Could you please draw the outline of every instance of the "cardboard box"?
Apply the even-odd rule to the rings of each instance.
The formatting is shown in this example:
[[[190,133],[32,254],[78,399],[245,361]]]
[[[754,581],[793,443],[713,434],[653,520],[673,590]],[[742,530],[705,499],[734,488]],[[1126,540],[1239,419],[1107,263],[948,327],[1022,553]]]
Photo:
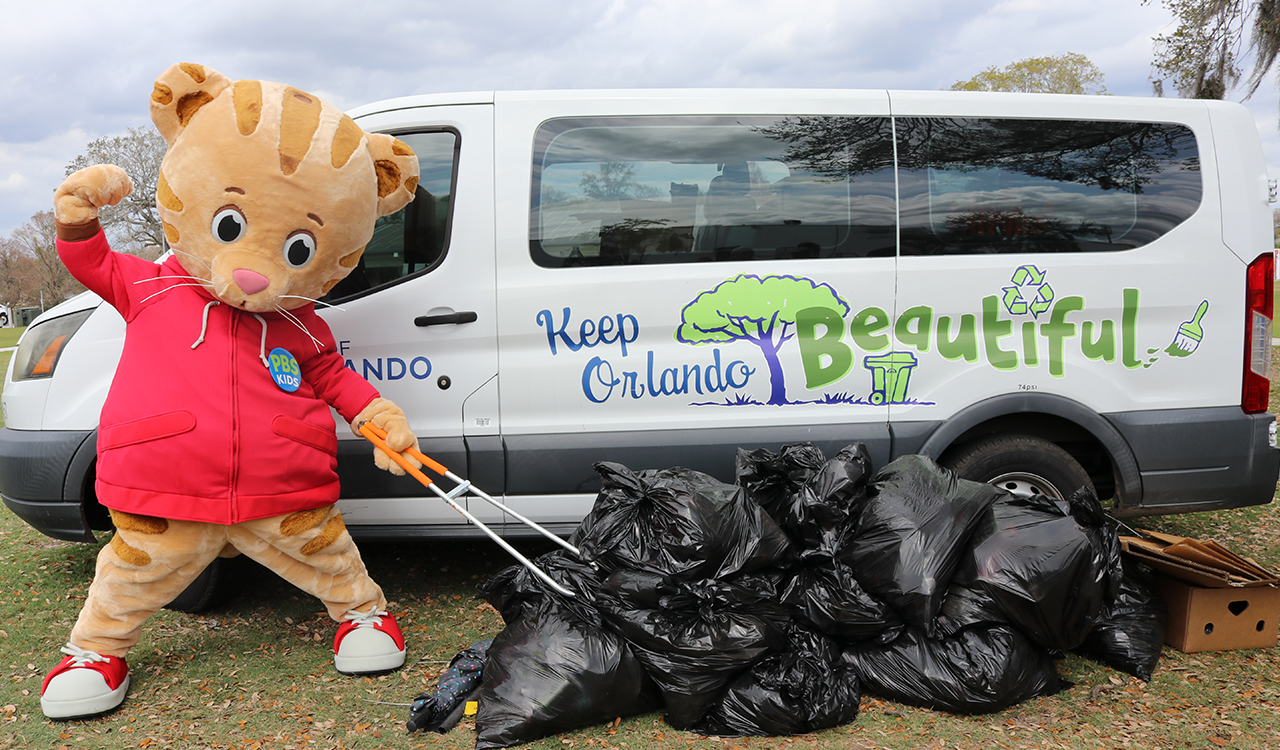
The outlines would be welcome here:
[[[1137,536],[1120,536],[1121,546],[1125,554],[1157,571],[1157,584],[1168,606],[1165,643],[1182,651],[1191,652],[1272,647],[1276,645],[1280,612],[1280,578],[1248,558],[1241,557],[1217,543],[1138,529]]]
[[[1138,530],[1142,537],[1120,536],[1122,550],[1135,559],[1170,577],[1207,587],[1259,587],[1280,584],[1280,579],[1250,559],[1239,556],[1213,541],[1205,541],[1144,530]]]
[[[1165,643],[1187,653],[1194,652],[1274,647],[1277,643],[1278,623],[1280,619],[1280,588],[1270,586],[1226,587],[1214,588],[1194,585],[1162,574],[1157,576],[1157,585],[1164,597],[1169,610]]]

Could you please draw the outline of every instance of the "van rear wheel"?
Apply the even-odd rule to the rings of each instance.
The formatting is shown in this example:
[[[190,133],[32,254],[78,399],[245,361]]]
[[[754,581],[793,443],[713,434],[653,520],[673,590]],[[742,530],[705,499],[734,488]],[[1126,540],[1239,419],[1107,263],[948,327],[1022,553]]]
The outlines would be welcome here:
[[[1020,495],[1042,494],[1063,501],[1083,486],[1091,492],[1096,490],[1087,472],[1070,454],[1055,444],[1041,438],[1028,435],[997,435],[981,438],[963,446],[947,459],[945,464],[963,478],[995,485]]]
[[[195,580],[169,604],[165,605],[165,609],[187,613],[201,613],[212,609],[233,599],[241,589],[246,571],[247,558],[238,556],[233,558],[216,557]]]

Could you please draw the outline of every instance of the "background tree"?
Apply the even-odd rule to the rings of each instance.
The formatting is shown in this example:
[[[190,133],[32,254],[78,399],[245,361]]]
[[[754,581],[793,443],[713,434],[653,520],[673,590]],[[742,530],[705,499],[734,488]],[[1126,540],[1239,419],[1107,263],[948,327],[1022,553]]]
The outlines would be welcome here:
[[[951,86],[951,90],[964,91],[986,91],[1038,93],[1087,94],[1105,94],[1104,75],[1085,55],[1069,52],[1062,55],[1027,58],[1010,64],[1001,69],[992,66],[966,81],[958,81]]]
[[[1170,80],[1180,95],[1186,98],[1222,99],[1240,82],[1248,59],[1252,56],[1252,71],[1245,80],[1245,99],[1252,95],[1273,68],[1280,52],[1280,0],[1159,0],[1160,5],[1172,13],[1179,25],[1171,34],[1156,36],[1153,66],[1158,75]],[[1161,81],[1157,80],[1157,91],[1162,90]],[[1146,5],[1153,0],[1142,0]]]
[[[86,288],[74,279],[58,257],[56,247],[56,224],[52,210],[36,213],[29,222],[16,229],[10,241],[17,249],[31,260],[34,276],[25,293],[30,304],[37,305],[42,302],[45,308],[57,304]]]
[[[124,169],[133,182],[134,190],[120,205],[103,209],[100,214],[101,223],[111,240],[114,249],[151,258],[156,257],[164,246],[162,228],[156,207],[156,190],[161,164],[167,148],[166,142],[154,128],[130,128],[125,135],[99,138],[87,145],[85,154],[75,158],[65,170],[68,175],[85,167],[105,163],[114,164]]]
[[[39,305],[38,292],[34,298],[31,294],[39,289],[34,261],[28,254],[23,251],[18,242],[10,238],[0,238],[0,304],[14,310],[18,308]]]

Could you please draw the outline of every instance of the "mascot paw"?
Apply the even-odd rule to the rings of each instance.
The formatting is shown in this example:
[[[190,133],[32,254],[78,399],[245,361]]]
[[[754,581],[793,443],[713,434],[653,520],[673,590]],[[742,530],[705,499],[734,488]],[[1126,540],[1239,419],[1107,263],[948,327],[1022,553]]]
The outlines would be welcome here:
[[[77,225],[87,223],[97,218],[99,208],[116,205],[132,192],[132,182],[124,170],[114,165],[100,164],[80,170],[67,177],[55,192],[55,218],[64,224]]]
[[[421,468],[421,463],[413,457],[402,453],[412,447],[417,448],[417,439],[409,426],[407,418],[402,410],[392,402],[384,398],[376,398],[358,414],[352,424],[353,430],[358,435],[359,425],[369,422],[387,433],[386,442],[389,447],[398,452],[415,468]],[[375,449],[374,454],[375,465],[379,468],[400,476],[406,473],[400,465],[380,450]]]

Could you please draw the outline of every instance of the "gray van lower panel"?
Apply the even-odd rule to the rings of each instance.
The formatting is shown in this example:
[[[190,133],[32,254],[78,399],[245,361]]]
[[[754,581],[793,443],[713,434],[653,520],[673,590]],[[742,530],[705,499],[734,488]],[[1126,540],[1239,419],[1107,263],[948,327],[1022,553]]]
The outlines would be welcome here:
[[[852,442],[864,442],[876,468],[890,460],[891,438],[887,423],[849,425],[794,426],[770,428],[685,430],[576,434],[510,435],[505,437],[507,453],[507,495],[522,495],[594,493],[600,489],[599,477],[592,467],[595,462],[608,461],[620,463],[634,470],[682,467],[706,473],[724,482],[734,482],[737,448],[778,450],[784,444],[812,442],[830,457]]]
[[[1118,515],[1141,515],[1239,507],[1269,503],[1274,495],[1280,468],[1280,451],[1271,446],[1269,432],[1275,418],[1272,414],[1246,414],[1237,407],[1125,412],[1105,414],[1130,444],[1140,469],[1142,493],[1139,501],[1120,511]]]
[[[88,431],[70,431],[16,430],[0,427],[0,496],[7,507],[35,529],[51,537],[71,541],[95,541],[82,505],[81,486],[96,444],[90,441],[95,433]],[[76,460],[81,456],[87,456],[86,460]]]

